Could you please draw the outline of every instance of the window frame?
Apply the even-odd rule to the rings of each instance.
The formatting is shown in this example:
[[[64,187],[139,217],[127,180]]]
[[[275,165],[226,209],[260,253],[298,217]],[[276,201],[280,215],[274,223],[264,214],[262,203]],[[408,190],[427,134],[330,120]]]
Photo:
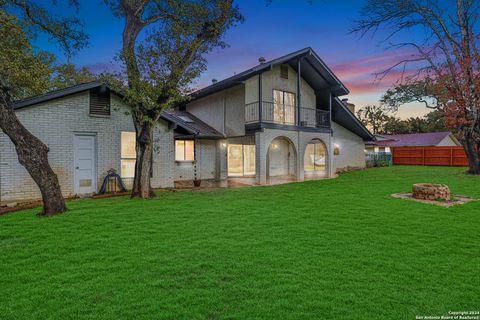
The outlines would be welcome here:
[[[134,166],[136,166],[136,132],[128,131],[121,131],[120,134],[120,177],[123,178],[128,179],[132,179],[135,177],[135,173],[134,172],[133,176],[124,176],[121,169],[122,169],[122,164],[124,160],[130,160],[128,161],[134,160]],[[124,133],[133,134],[135,138],[134,141],[135,156],[129,156],[127,157],[123,155],[122,151],[122,147],[123,141],[122,137]]]
[[[227,176],[232,178],[239,177],[255,177],[256,175],[256,171],[252,174],[246,174],[246,172],[245,168],[246,164],[245,159],[246,159],[245,154],[246,150],[246,146],[253,147],[255,157],[256,147],[254,144],[244,144],[232,143],[227,146]],[[232,175],[230,172],[229,159],[229,151],[228,147],[230,146],[241,146],[242,148],[242,153],[241,151],[242,159],[242,166],[241,164],[242,171],[240,174],[236,174]],[[256,163],[256,158],[254,157],[254,160]]]
[[[175,146],[174,144],[175,152],[175,162],[182,163],[192,163],[196,161],[196,141],[193,139],[175,139]],[[193,144],[193,159],[191,160],[186,160],[187,151],[186,144],[187,141],[191,141]],[[182,141],[184,142],[183,147],[183,160],[181,160],[177,159],[177,141]]]
[[[295,125],[296,123],[297,109],[297,96],[295,92],[285,91],[287,90],[275,89],[275,87],[272,91],[272,97],[274,117],[274,123],[276,123],[286,125]],[[275,110],[277,105],[280,106],[282,115],[282,120],[280,121],[275,121]],[[287,114],[286,107],[291,108],[293,108],[293,121],[285,121],[287,120]],[[285,99],[286,95],[292,95],[293,97],[293,105],[287,104]],[[282,100],[281,102],[277,102],[275,101],[276,95],[275,93],[276,91],[281,93]],[[288,119],[291,120],[289,117]]]
[[[317,141],[313,142],[309,142],[307,145],[305,152],[306,152],[309,146],[313,146],[313,152],[314,160],[317,156],[317,146],[321,146],[323,152],[322,152],[325,159],[325,163],[322,167],[322,165],[317,165],[314,161],[313,164],[313,170],[306,170],[305,167],[305,163],[306,155],[304,155],[304,171],[309,173],[326,171],[327,169],[327,158],[328,152],[326,147],[323,142]],[[317,170],[317,168],[321,168],[321,170]]]

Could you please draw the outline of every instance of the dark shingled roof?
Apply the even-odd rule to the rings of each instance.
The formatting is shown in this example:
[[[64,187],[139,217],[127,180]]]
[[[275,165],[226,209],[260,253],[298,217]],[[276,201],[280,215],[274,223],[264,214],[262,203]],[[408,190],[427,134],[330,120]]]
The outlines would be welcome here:
[[[17,101],[14,104],[14,109],[19,109],[31,106],[52,100],[64,97],[70,95],[86,91],[106,85],[104,83],[97,81],[85,83],[62,89],[51,91],[44,94],[32,97]],[[117,95],[121,96],[120,94],[116,93]]]
[[[425,146],[436,146],[443,140],[452,134],[449,132],[433,132],[431,133],[421,133],[409,134],[387,135],[378,135],[377,141],[371,145],[386,147],[392,147]],[[459,145],[457,140],[452,135],[453,141]]]
[[[178,138],[187,137],[193,137],[201,139],[222,139],[226,137],[224,135],[201,120],[195,116],[188,112],[180,111],[162,111],[162,116],[168,119],[173,122],[186,131],[186,134],[178,133],[177,132],[175,136]]]

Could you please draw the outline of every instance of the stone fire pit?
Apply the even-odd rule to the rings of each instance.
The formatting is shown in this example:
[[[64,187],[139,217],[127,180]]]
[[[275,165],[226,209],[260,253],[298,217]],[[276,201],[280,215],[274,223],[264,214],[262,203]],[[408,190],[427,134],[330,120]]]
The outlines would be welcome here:
[[[448,185],[438,184],[432,184],[422,183],[420,184],[414,184],[412,188],[412,193],[400,193],[392,194],[393,197],[396,198],[415,201],[418,202],[432,204],[444,207],[451,207],[451,206],[464,204],[476,200],[466,196],[456,195],[451,195]]]
[[[451,197],[450,189],[447,185],[439,184],[429,184],[423,183],[421,184],[414,184],[412,189],[413,193],[412,196],[414,199],[427,200],[448,201]]]

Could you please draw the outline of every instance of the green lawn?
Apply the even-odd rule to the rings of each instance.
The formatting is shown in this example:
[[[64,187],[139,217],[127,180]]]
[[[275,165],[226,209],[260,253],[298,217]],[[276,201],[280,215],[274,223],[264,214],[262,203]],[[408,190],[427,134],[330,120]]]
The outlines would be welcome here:
[[[270,187],[258,187],[202,192],[161,193],[154,201],[144,201],[121,198],[75,201],[69,203],[70,212],[53,218],[37,218],[33,209],[0,217],[0,318],[5,319],[134,319],[415,319],[415,315],[438,315],[453,311],[480,310],[480,202],[447,208],[391,198],[389,194],[409,191],[413,182],[448,183],[454,193],[480,198],[480,178],[462,175],[463,168],[394,167],[352,172],[333,180],[314,181]]]

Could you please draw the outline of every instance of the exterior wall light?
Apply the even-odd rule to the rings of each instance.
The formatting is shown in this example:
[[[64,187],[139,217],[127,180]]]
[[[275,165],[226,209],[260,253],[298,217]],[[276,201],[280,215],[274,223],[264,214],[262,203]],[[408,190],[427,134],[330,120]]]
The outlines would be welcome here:
[[[339,144],[335,144],[334,147],[334,155],[340,155],[340,146]]]

